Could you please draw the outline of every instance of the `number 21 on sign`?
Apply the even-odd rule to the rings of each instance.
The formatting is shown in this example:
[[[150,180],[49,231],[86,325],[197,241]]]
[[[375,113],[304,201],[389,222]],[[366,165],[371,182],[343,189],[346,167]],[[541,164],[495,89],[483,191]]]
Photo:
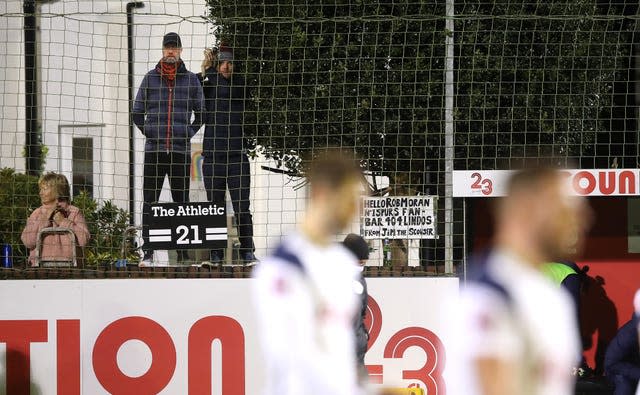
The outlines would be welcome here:
[[[176,232],[179,236],[175,244],[202,244],[202,240],[199,235],[199,229],[198,225],[191,225],[190,228],[185,225],[181,225],[176,228]],[[193,231],[193,237],[189,237],[190,235],[190,230]]]
[[[472,181],[471,188],[473,190],[478,190],[484,195],[491,195],[493,191],[493,183],[491,179],[487,178],[483,178],[479,172],[474,172],[471,176]]]

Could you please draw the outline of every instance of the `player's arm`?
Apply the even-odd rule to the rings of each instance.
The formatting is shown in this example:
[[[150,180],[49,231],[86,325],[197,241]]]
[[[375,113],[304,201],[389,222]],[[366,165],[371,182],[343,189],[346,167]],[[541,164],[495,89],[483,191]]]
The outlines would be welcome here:
[[[521,392],[518,386],[520,370],[520,352],[522,345],[519,340],[522,335],[518,333],[518,328],[513,319],[513,313],[509,304],[502,296],[490,290],[481,289],[470,289],[462,296],[464,337],[458,341],[463,342],[476,378],[478,393],[484,395],[512,395]]]
[[[504,359],[493,357],[478,357],[475,361],[475,369],[477,373],[478,383],[481,395],[510,395],[518,393],[516,378],[517,373],[514,368],[514,364]]]

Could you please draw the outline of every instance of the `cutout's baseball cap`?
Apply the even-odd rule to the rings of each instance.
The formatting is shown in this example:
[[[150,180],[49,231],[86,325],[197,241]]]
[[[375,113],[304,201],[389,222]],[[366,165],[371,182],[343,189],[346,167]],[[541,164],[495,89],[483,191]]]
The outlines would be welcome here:
[[[176,33],[174,32],[170,32],[166,34],[165,35],[163,39],[163,47],[172,46],[174,46],[180,48],[182,47],[180,36]]]
[[[225,61],[233,62],[233,49],[228,46],[224,44],[221,44],[219,48],[218,57],[218,61],[222,62]]]

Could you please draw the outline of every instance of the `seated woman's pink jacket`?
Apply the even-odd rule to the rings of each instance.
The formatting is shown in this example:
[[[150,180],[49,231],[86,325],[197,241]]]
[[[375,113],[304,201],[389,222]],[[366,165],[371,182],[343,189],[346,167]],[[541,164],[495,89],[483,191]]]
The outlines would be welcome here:
[[[89,231],[84,217],[79,208],[66,203],[57,203],[68,212],[68,216],[57,224],[49,221],[49,214],[56,205],[44,205],[34,210],[28,219],[26,226],[21,235],[21,239],[25,246],[30,249],[30,254],[29,261],[31,266],[35,265],[36,247],[38,232],[42,229],[48,227],[60,227],[71,228],[75,234],[76,238],[76,252],[78,265],[81,265],[83,258],[82,249],[87,243],[90,237]],[[42,244],[41,260],[49,261],[58,260],[72,260],[73,254],[72,243],[67,234],[51,234],[44,237]]]

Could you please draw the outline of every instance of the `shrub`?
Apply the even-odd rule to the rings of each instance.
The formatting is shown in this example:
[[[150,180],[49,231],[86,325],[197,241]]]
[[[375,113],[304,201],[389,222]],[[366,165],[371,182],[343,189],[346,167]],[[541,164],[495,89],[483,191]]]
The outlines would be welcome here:
[[[90,265],[107,264],[112,263],[121,257],[121,251],[123,236],[129,224],[129,214],[124,210],[116,206],[110,201],[105,201],[100,207],[96,201],[83,191],[73,199],[73,204],[82,210],[88,225],[91,236],[89,243],[85,248],[85,265]],[[139,261],[139,255],[133,252],[129,252],[127,257],[131,263]]]
[[[14,265],[24,265],[27,257],[27,249],[22,243],[20,237],[23,230],[26,224],[27,219],[31,212],[40,205],[38,182],[38,177],[17,173],[11,168],[2,168],[0,171],[0,240],[4,243],[8,243],[13,247]]]

